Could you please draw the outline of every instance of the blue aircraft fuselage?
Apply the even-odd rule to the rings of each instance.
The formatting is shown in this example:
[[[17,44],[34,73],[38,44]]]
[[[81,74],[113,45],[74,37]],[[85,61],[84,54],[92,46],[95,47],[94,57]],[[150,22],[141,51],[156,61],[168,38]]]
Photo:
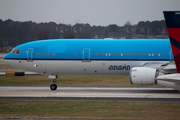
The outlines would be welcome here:
[[[88,39],[80,40],[75,39],[73,40],[49,40],[37,41],[24,44],[16,47],[8,54],[4,58],[5,62],[14,67],[21,69],[35,72],[50,75],[128,75],[131,68],[136,67],[141,67],[148,63],[153,62],[166,63],[172,60],[174,60],[173,55],[171,50],[170,41],[167,39],[161,40],[155,39],[157,40],[135,40],[137,39],[129,40],[128,39],[122,40],[92,40]]]
[[[129,40],[128,39],[122,40],[88,40],[90,39],[82,40],[78,40],[74,39],[76,40],[46,40],[27,43],[16,47],[13,49],[18,49],[20,50],[20,54],[13,54],[12,52],[7,55],[4,59],[27,60],[73,60],[106,61],[165,61],[174,60],[174,58],[171,50],[170,41],[167,39],[161,40],[157,39],[149,40],[133,40],[135,39]]]

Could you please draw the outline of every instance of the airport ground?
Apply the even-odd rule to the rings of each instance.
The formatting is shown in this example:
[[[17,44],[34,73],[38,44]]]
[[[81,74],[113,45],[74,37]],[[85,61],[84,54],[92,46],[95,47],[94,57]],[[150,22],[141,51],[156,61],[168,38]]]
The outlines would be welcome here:
[[[119,102],[115,101],[111,102],[105,101],[107,102],[97,101],[1,101],[0,104],[0,119],[79,119],[99,119],[97,120],[105,119],[130,120],[134,119],[139,120],[176,120],[180,119],[180,103],[173,103],[151,102]]]
[[[130,84],[128,76],[63,76],[63,78],[59,77],[57,85],[59,87],[57,91],[52,91],[48,88],[51,83],[47,76],[32,76],[10,77],[0,76],[0,119],[119,119],[123,119],[128,120],[132,119],[145,120],[143,119],[152,120],[158,120],[156,119],[165,120],[175,120],[180,119],[180,103],[178,98],[176,102],[172,99],[166,97],[170,95],[176,98],[180,96],[178,92],[174,90],[168,89],[158,85],[154,86],[134,86]],[[33,91],[32,94],[38,94],[42,95],[46,93],[46,94],[51,95],[55,95],[54,99],[50,99],[39,96],[40,97],[30,97],[26,96],[12,97],[7,97],[7,95],[11,93],[15,95],[17,93],[21,95],[21,93],[29,94],[30,92],[27,90]],[[137,97],[128,100],[124,100],[120,95],[127,95],[131,96],[136,95],[145,95],[147,100],[147,101],[140,99],[136,101]],[[0,72],[8,70],[17,70],[5,64],[0,56]],[[105,94],[117,96],[115,97],[106,97],[102,98],[90,97],[94,99],[88,99],[87,94],[97,95],[101,96]],[[75,97],[67,100],[65,96],[58,97],[62,95],[72,94],[76,96],[81,93],[87,97]],[[151,96],[155,96],[155,101],[149,101],[148,97],[153,97]],[[165,98],[158,98],[159,95],[165,95]],[[4,97],[3,94],[4,92],[6,92]]]

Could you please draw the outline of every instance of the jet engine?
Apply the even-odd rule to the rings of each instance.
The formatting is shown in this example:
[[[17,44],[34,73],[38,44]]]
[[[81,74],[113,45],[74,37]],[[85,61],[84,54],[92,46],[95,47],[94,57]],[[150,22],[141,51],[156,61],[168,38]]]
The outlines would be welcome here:
[[[131,84],[138,85],[152,85],[157,84],[157,83],[155,79],[159,75],[159,71],[155,69],[151,68],[143,67],[135,67],[131,69],[130,72],[130,78]]]

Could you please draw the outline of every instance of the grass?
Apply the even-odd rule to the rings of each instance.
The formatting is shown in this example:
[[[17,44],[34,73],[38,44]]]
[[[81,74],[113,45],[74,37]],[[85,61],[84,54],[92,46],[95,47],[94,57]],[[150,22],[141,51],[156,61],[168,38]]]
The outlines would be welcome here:
[[[180,103],[164,103],[154,102],[156,103],[150,102],[106,102],[82,101],[50,101],[52,102],[46,101],[1,101],[0,104],[0,119],[10,119],[14,118],[25,119],[52,118],[50,119],[54,118],[77,119],[125,119],[129,120],[134,119],[145,120],[143,119],[158,120],[163,120],[180,119]]]
[[[15,68],[10,66],[5,64],[6,65],[2,64],[0,66],[0,70],[2,70],[13,69],[17,69]]]
[[[60,77],[56,80],[58,81],[57,84],[59,86],[109,86],[113,87],[130,86],[139,86],[144,87],[151,86],[152,88],[152,85],[135,85],[131,85],[129,78],[129,76],[63,76],[63,78]],[[49,86],[51,83],[52,79],[49,79],[48,76],[14,76],[12,77],[0,76],[0,86]],[[153,85],[155,87],[161,86],[159,85]]]

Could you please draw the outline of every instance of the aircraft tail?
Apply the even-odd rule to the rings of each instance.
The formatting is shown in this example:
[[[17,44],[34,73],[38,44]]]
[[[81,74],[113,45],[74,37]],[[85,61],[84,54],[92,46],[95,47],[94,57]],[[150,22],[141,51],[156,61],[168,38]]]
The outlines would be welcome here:
[[[179,74],[180,72],[180,11],[164,11],[164,13],[163,11],[166,23],[168,33],[170,40],[173,53],[176,65],[177,71]]]

